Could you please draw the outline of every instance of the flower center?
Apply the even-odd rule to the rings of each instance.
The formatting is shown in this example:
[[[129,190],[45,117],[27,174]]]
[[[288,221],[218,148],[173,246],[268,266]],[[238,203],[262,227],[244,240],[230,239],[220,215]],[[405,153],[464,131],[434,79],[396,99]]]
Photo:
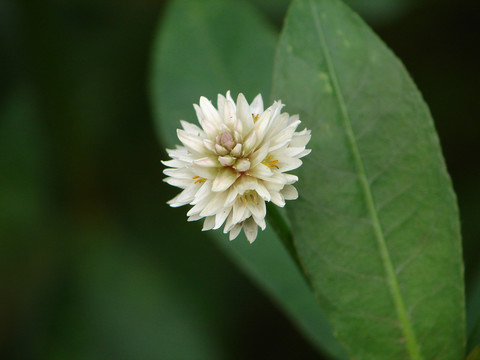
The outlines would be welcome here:
[[[216,136],[215,150],[218,157],[218,161],[225,167],[231,167],[238,172],[244,172],[250,169],[250,162],[248,158],[242,156],[242,143],[237,141],[239,137],[236,133],[234,137],[230,132],[225,132]]]
[[[220,139],[220,145],[222,146],[229,151],[231,151],[233,148],[235,144],[235,143],[232,136],[229,132],[225,132],[221,134]]]

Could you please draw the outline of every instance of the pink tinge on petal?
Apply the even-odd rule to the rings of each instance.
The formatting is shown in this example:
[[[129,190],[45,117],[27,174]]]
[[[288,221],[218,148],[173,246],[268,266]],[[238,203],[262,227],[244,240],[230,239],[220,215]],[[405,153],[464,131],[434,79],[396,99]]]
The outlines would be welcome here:
[[[199,166],[204,167],[219,167],[221,166],[217,159],[218,158],[210,157],[204,157],[193,161],[193,163]]]

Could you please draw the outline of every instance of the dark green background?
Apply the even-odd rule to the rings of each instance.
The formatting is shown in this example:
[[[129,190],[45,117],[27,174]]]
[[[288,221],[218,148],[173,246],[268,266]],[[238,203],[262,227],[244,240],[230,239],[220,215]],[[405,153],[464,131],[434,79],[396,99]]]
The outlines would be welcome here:
[[[0,359],[263,359],[320,358],[283,315],[281,310],[252,285],[194,225],[185,221],[185,209],[171,209],[164,203],[177,192],[163,182],[161,159],[167,158],[155,135],[148,99],[148,73],[151,47],[157,25],[166,5],[162,1],[144,0],[97,1],[63,0],[1,0],[0,11]],[[350,1],[406,65],[431,108],[459,201],[463,228],[468,296],[479,278],[480,228],[480,125],[478,119],[480,72],[480,7],[477,1],[426,1],[410,7],[408,1],[388,1],[402,6],[368,8],[361,0]],[[251,0],[279,30],[287,1]]]

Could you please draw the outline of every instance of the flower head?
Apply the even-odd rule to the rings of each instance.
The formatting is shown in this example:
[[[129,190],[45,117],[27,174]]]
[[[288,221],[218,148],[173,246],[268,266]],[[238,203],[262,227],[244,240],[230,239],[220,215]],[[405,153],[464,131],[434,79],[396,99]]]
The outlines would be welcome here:
[[[163,171],[168,176],[164,181],[183,190],[180,194],[168,202],[172,207],[176,207],[189,204],[194,206],[187,213],[189,222],[205,218],[203,230],[217,229],[225,223],[223,233],[229,233],[230,241],[237,237],[242,227],[249,242],[253,242],[257,236],[258,226],[265,230],[266,202],[271,202],[283,208],[286,200],[297,199],[298,193],[293,184],[298,180],[297,176],[286,173],[302,165],[301,158],[311,151],[304,148],[310,139],[310,130],[295,132],[300,122],[298,115],[291,116],[281,112],[283,105],[279,100],[264,111],[262,98],[260,93],[249,106],[243,94],[239,93],[236,104],[228,91],[225,97],[219,93],[216,109],[206,97],[200,97],[200,104],[194,106],[201,127],[181,120],[182,129],[177,130],[178,137],[183,145],[167,151],[171,159],[162,163],[169,167]]]

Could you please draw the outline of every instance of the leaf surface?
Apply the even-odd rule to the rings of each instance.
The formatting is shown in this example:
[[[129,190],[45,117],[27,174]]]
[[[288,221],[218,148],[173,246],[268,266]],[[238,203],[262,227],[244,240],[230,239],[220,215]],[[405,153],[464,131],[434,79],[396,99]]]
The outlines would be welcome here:
[[[467,307],[466,311],[467,317],[467,352],[472,351],[473,348],[478,345],[480,346],[480,269],[479,269],[472,280],[467,288]]]
[[[312,130],[311,152],[298,172],[300,198],[288,206],[298,255],[339,340],[353,359],[461,359],[464,354],[465,332],[463,271],[458,214],[455,196],[446,169],[430,113],[420,94],[401,63],[360,18],[338,0],[296,0],[291,7],[278,49],[273,91],[274,97],[282,99],[289,113],[299,113],[303,123]]]

